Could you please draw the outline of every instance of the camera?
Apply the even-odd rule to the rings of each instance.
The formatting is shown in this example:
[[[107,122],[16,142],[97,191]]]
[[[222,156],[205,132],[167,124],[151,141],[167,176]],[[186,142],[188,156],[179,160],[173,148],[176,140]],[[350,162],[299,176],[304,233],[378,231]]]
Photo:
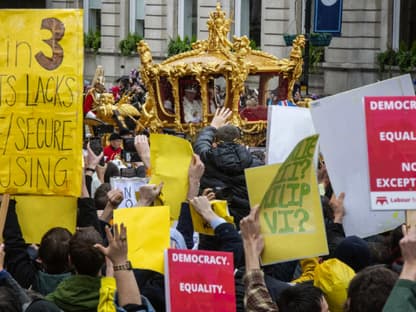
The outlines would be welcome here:
[[[232,198],[232,192],[230,187],[223,187],[215,186],[217,187],[213,187],[213,191],[215,194],[215,198],[218,199],[222,200],[226,200],[230,199],[231,196]]]
[[[98,156],[99,155],[103,152],[103,148],[101,142],[101,137],[91,137],[89,140],[90,147],[94,154]],[[105,163],[104,158],[103,156],[100,160],[99,165],[104,166]]]
[[[93,130],[94,134],[96,137],[100,137],[104,135],[105,134],[109,133],[113,133],[114,131],[114,126],[109,124],[101,124],[99,125],[93,126]]]
[[[129,138],[123,138],[123,150],[122,155],[123,159],[127,162],[140,162],[141,160],[140,156],[139,155],[136,150],[134,142],[134,138]]]

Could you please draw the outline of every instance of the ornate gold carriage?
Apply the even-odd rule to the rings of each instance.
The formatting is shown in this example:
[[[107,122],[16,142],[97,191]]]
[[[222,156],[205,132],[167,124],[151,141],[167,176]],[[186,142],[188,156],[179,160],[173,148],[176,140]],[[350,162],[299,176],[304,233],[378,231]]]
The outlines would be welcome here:
[[[241,128],[243,133],[243,140],[250,145],[259,145],[264,143],[267,123],[267,102],[288,100],[293,102],[292,93],[295,83],[301,75],[303,65],[302,52],[305,42],[304,36],[299,36],[294,40],[292,49],[289,58],[279,59],[272,55],[251,48],[249,39],[245,36],[241,37],[234,37],[231,43],[227,38],[231,23],[218,2],[215,12],[211,13],[207,24],[209,33],[208,39],[195,42],[192,46],[192,50],[171,57],[159,64],[153,62],[151,52],[146,42],[142,40],[138,45],[138,50],[141,60],[141,76],[148,90],[148,95],[139,122],[139,128],[148,128],[153,132],[159,132],[164,128],[168,128],[194,136],[200,128],[210,124],[215,108],[223,106],[232,110],[231,123]],[[186,120],[184,109],[185,94],[189,91],[190,85],[193,89],[195,105],[200,105],[200,116],[192,121]]]

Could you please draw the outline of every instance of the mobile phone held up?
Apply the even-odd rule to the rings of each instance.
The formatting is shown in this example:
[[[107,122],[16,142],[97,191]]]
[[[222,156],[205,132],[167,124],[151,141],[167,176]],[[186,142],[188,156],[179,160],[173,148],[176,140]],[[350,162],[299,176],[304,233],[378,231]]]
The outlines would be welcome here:
[[[94,154],[98,156],[99,155],[103,152],[103,148],[101,142],[101,138],[99,137],[93,137],[91,138],[90,139],[90,147]],[[100,160],[99,165],[104,166],[105,163],[104,158],[103,156]]]

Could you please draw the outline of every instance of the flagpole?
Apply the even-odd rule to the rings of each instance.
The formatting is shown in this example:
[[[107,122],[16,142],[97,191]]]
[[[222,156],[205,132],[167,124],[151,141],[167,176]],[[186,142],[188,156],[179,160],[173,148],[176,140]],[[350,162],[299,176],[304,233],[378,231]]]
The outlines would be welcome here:
[[[311,22],[312,0],[306,0],[305,5],[305,32],[306,39],[304,57],[303,79],[303,85],[305,89],[306,95],[310,94],[309,93],[308,87],[309,79],[309,51],[310,47],[309,45]]]

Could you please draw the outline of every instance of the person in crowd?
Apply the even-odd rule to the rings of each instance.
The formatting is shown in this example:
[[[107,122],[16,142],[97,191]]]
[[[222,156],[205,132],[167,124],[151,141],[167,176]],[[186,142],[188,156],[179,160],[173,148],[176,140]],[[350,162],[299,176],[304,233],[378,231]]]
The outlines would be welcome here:
[[[200,132],[194,144],[194,150],[199,156],[205,166],[205,172],[201,179],[201,188],[221,188],[229,190],[226,198],[218,198],[228,200],[230,212],[238,226],[240,220],[249,213],[250,209],[244,171],[247,168],[258,166],[263,164],[260,160],[252,156],[245,146],[237,143],[241,136],[240,129],[232,125],[227,124],[232,112],[227,108],[222,108],[217,110],[211,122],[210,126],[203,128]]]
[[[36,291],[44,295],[51,293],[61,281],[71,276],[71,265],[68,260],[69,248],[69,242],[72,234],[66,229],[59,227],[53,228],[46,232],[42,237],[38,251],[38,256],[33,260],[27,251],[28,246],[23,238],[23,235],[20,228],[16,211],[16,200],[10,199],[3,235],[4,239],[6,256],[5,263],[9,272],[23,288],[27,289],[31,288]]]
[[[194,197],[190,202],[195,210],[202,216],[204,220],[208,222],[214,230],[217,243],[216,250],[221,251],[226,251],[233,252],[234,262],[234,267],[239,267],[244,264],[243,257],[243,247],[241,238],[237,231],[233,225],[227,222],[216,214],[211,207],[210,201],[207,196],[200,196],[198,197]]]
[[[362,270],[352,279],[348,288],[348,293],[347,300],[345,304],[345,312],[381,312],[386,301],[398,278],[398,274],[382,265],[368,266]]]
[[[112,88],[112,92],[114,97],[115,102],[117,102],[124,96],[129,92],[130,86],[130,77],[126,75],[124,75],[120,77],[115,81],[119,84]]]
[[[184,116],[184,123],[196,123],[201,122],[202,118],[202,105],[201,100],[197,98],[198,91],[196,85],[187,85],[184,90],[184,96],[182,101]]]
[[[99,104],[101,94],[103,94],[106,90],[104,84],[99,81],[95,80],[97,81],[94,81],[93,87],[89,89],[86,96],[85,97],[83,107],[84,116],[88,114],[89,112],[91,115],[91,111],[98,102]],[[96,114],[92,114],[93,117]]]
[[[108,246],[106,247],[99,243],[93,246],[111,261],[107,261],[107,271],[112,273],[107,274],[107,278],[113,275],[115,279],[117,292],[118,306],[122,307],[124,311],[145,312],[154,312],[154,310],[147,298],[142,296],[134,275],[131,264],[127,256],[128,252],[127,239],[127,228],[121,223],[119,227],[116,223],[113,228],[114,236],[108,227],[106,227],[106,234],[108,242]],[[100,301],[98,310],[102,311],[106,305],[114,306],[114,287],[109,290],[113,294],[108,297],[106,296],[100,296]],[[101,292],[105,294],[106,292],[101,285]]]
[[[403,260],[403,267],[398,280],[392,290],[383,309],[383,312],[412,312],[416,311],[416,226],[414,225],[408,226],[403,224],[402,229],[403,237],[400,241],[400,247]]]
[[[324,294],[320,288],[316,287],[309,283],[302,283],[294,286],[288,287],[284,290],[282,292],[278,301],[279,312],[301,312],[305,311],[312,312],[330,312],[329,307],[324,295]]]
[[[57,312],[61,311],[55,304],[48,302],[41,297],[30,295],[26,290],[21,287],[5,268],[5,260],[4,244],[0,244],[0,311],[15,312],[34,312],[38,311],[49,312]]]
[[[371,265],[372,263],[371,255],[370,250],[366,241],[356,236],[351,236],[344,238],[336,248],[334,252],[334,257],[340,260],[350,266],[354,271],[358,273],[363,269]]]
[[[69,254],[71,263],[74,267],[76,274],[71,276],[60,283],[55,290],[47,295],[46,299],[54,303],[64,311],[96,311],[99,301],[100,279],[99,274],[104,262],[104,255],[94,246],[97,244],[102,244],[103,240],[100,234],[91,226],[86,228],[79,228],[71,238],[69,244]]]
[[[112,133],[109,138],[110,144],[103,149],[105,162],[108,162],[121,157],[122,149],[121,147],[122,143],[122,137],[117,133]]]

